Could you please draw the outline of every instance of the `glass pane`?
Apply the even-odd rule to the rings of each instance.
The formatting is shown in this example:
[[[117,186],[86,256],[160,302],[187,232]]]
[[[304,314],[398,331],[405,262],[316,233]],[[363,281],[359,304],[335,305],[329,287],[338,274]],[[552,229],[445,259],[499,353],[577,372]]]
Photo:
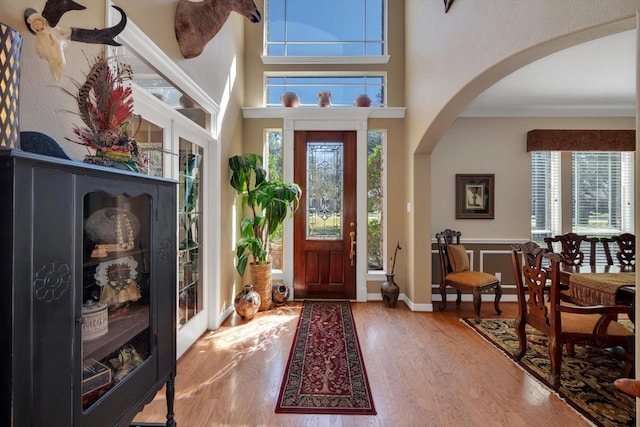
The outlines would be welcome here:
[[[268,160],[265,165],[268,169],[268,173],[269,179],[283,181],[283,162],[282,139],[282,130],[267,130],[265,133],[265,143],[268,155],[264,157]],[[280,224],[273,235],[270,238],[270,252],[272,267],[273,270],[283,270],[283,237],[282,239],[283,224]]]
[[[268,0],[265,5],[266,11],[267,54],[282,56],[347,56],[380,55],[384,54],[384,0],[326,0],[319,2],[305,2],[285,0]],[[381,47],[374,50],[366,46],[371,43]]]
[[[609,236],[622,233],[622,196],[621,153],[591,152],[572,152],[572,170],[573,180],[572,184],[573,214],[572,231],[592,237]],[[596,245],[596,263],[606,263],[602,245]]]
[[[267,107],[277,107],[281,106],[280,98],[284,92],[294,92],[298,95],[301,107],[314,107],[318,105],[318,91],[331,91],[331,104],[335,107],[352,107],[357,96],[363,93],[369,95],[372,101],[371,107],[384,107],[384,76],[373,75],[369,76],[344,76],[340,75],[330,76],[269,76],[266,80]]]
[[[343,142],[316,142],[307,144],[307,189],[306,193],[307,219],[307,239],[339,240],[343,238],[342,227],[343,183]]]
[[[368,138],[367,181],[367,208],[368,212],[367,235],[367,244],[368,266],[368,270],[383,270],[384,266],[384,257],[383,222],[384,218],[383,205],[384,192],[383,147],[382,141],[385,133],[381,131],[368,131]]]
[[[202,283],[200,271],[199,256],[202,239],[202,227],[200,227],[202,212],[202,199],[201,195],[204,190],[201,185],[203,148],[184,139],[180,137],[179,167],[179,266],[179,286],[178,290],[179,310],[179,326],[181,327],[203,309],[203,300]]]
[[[146,170],[141,169],[141,173],[145,172],[149,175],[156,176],[163,176],[164,128],[158,126],[139,115],[134,115],[127,127],[127,134],[132,135],[135,139],[139,149],[145,162]]]
[[[84,196],[83,211],[84,224],[83,258],[82,358],[83,372],[82,392],[83,409],[87,409],[103,395],[123,381],[149,356],[151,339],[150,320],[150,301],[154,301],[151,295],[149,261],[150,241],[151,205],[149,197],[144,195],[139,197],[113,196],[100,192],[94,192]]]

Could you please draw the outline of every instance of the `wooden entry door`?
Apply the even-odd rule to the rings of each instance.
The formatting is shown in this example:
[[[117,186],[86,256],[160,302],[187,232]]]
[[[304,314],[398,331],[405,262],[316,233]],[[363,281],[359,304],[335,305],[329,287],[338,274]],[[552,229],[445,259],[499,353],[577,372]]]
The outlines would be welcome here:
[[[356,299],[356,293],[356,152],[357,135],[355,131],[296,131],[294,139],[294,180],[302,187],[303,195],[299,208],[294,217],[294,293],[296,298],[315,298]]]

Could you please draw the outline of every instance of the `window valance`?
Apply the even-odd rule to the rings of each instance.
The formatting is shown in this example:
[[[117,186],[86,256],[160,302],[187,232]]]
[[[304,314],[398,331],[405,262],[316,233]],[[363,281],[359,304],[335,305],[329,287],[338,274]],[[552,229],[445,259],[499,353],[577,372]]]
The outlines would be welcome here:
[[[527,151],[604,151],[608,152],[631,151],[635,151],[635,130],[567,130],[545,129],[536,129],[527,132]]]

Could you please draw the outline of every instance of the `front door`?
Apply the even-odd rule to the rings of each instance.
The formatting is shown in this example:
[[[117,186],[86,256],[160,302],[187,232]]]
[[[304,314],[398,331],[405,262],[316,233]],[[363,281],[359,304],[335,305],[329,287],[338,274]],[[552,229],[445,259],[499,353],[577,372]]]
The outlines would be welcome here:
[[[296,131],[294,138],[294,181],[302,187],[303,195],[299,208],[294,217],[294,290],[295,298],[319,298],[356,299],[356,293],[356,131]]]

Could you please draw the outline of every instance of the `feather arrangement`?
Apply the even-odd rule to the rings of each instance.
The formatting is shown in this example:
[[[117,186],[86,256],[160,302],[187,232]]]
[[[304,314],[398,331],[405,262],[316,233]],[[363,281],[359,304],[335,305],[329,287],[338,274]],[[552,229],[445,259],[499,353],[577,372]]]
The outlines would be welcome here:
[[[133,78],[130,65],[122,64],[109,57],[100,54],[95,60],[83,84],[77,84],[78,93],[75,97],[77,102],[80,119],[84,122],[84,127],[75,127],[73,131],[81,140],[84,145],[95,150],[95,155],[87,156],[85,162],[128,169],[138,172],[146,163],[139,153],[136,140],[127,134],[127,128],[133,112],[132,88],[126,83]]]

